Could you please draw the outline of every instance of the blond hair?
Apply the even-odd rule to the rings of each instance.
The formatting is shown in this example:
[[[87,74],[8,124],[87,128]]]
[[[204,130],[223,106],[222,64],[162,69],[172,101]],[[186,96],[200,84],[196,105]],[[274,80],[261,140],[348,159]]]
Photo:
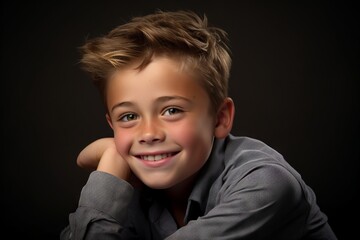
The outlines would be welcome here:
[[[189,11],[180,11],[170,12],[158,11],[152,14],[140,17],[133,17],[130,22],[119,26],[112,30],[107,35],[89,40],[80,48],[83,54],[81,60],[82,68],[91,74],[94,83],[99,89],[103,97],[106,105],[106,96],[105,90],[107,78],[115,71],[127,66],[135,61],[140,61],[139,70],[145,68],[155,56],[163,55],[161,56],[176,57],[181,61],[182,65],[192,70],[196,73],[209,96],[209,97],[216,112],[222,102],[227,97],[228,80],[230,72],[231,62],[230,52],[227,43],[227,35],[225,31],[219,28],[208,26],[208,22],[206,16],[202,18],[193,12]]]

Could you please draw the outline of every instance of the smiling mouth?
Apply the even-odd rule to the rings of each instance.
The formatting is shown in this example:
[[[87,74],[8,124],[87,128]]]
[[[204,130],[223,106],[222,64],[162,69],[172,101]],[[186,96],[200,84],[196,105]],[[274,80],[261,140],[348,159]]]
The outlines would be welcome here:
[[[140,160],[149,161],[158,161],[166,158],[171,157],[177,154],[177,152],[172,152],[174,153],[167,153],[151,155],[139,155],[136,157],[142,159]]]

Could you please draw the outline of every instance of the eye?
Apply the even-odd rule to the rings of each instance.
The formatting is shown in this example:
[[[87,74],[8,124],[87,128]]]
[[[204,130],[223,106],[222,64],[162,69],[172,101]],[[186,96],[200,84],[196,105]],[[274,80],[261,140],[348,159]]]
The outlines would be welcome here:
[[[126,122],[132,121],[138,119],[138,116],[136,114],[132,113],[130,113],[122,115],[119,119],[119,121]]]
[[[173,107],[166,109],[163,114],[163,115],[167,116],[172,115],[183,112],[183,111],[177,108]]]

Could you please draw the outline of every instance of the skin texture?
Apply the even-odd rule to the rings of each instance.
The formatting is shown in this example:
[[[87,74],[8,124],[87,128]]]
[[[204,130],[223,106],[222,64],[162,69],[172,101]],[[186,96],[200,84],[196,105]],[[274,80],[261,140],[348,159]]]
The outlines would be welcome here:
[[[179,71],[179,67],[174,61],[164,58],[159,58],[152,62],[143,70],[139,72],[132,66],[114,74],[108,84],[107,99],[109,110],[109,121],[114,132],[115,145],[119,153],[126,161],[132,170],[147,186],[157,189],[167,189],[175,186],[193,175],[204,165],[211,151],[214,133],[215,119],[210,113],[210,102],[207,94],[201,86],[189,76]],[[147,161],[143,158],[151,158],[160,157],[162,154],[162,159],[158,161]]]
[[[206,162],[211,151],[214,138],[225,138],[231,130],[234,113],[234,104],[230,98],[226,98],[218,111],[214,114],[209,96],[202,86],[191,75],[181,71],[178,63],[174,60],[163,57],[157,57],[150,64],[140,71],[136,67],[135,63],[120,71],[115,72],[109,80],[106,91],[108,112],[106,117],[114,133],[114,138],[99,139],[88,146],[79,154],[78,165],[92,168],[98,164],[97,170],[106,172],[132,183],[134,178],[151,188],[163,190],[170,203],[170,210],[180,226],[185,213],[187,197],[190,193],[197,174]]]

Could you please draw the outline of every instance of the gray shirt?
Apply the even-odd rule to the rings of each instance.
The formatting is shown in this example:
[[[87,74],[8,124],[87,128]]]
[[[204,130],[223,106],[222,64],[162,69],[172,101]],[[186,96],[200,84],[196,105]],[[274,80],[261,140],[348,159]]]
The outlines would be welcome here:
[[[248,137],[237,137],[230,135],[225,140],[215,140],[212,152],[207,162],[201,170],[189,198],[185,219],[186,226],[178,228],[175,221],[167,209],[159,191],[148,189],[138,191],[125,181],[103,172],[95,171],[90,174],[88,181],[82,190],[78,207],[75,212],[69,215],[69,224],[61,233],[61,240],[70,239],[139,239],[143,240],[174,239],[190,240],[195,239],[269,239],[273,240],[310,239],[322,239],[330,240],[337,239],[327,221],[327,216],[319,209],[314,192],[302,179],[299,173],[290,166],[279,153],[262,142]]]

